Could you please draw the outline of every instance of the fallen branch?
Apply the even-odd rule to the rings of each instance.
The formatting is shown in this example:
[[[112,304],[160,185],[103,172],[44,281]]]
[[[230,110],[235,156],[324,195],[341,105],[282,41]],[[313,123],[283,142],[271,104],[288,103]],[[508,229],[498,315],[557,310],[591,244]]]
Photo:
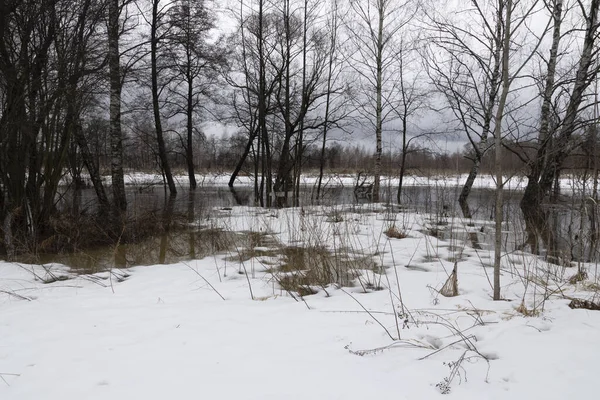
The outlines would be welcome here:
[[[346,294],[356,302],[372,319],[380,325],[390,338],[391,340],[395,341],[394,337],[391,334],[387,328],[376,318],[375,318],[373,314],[362,305],[356,298],[346,291],[344,289],[340,288],[340,290]]]
[[[14,292],[5,290],[0,290],[0,293],[4,293],[10,296],[12,296],[20,300],[23,300],[32,301],[32,299],[28,297],[20,295]]]
[[[225,301],[226,300],[216,289],[213,285],[196,270],[193,268],[188,264],[184,262],[182,263],[185,265],[194,272],[202,279],[203,279],[206,284],[210,286],[210,287],[221,299]]]
[[[0,379],[2,379],[7,386],[11,386],[10,385],[6,380],[4,377],[5,376],[14,376],[19,377],[20,375],[21,374],[7,373],[0,373]]]

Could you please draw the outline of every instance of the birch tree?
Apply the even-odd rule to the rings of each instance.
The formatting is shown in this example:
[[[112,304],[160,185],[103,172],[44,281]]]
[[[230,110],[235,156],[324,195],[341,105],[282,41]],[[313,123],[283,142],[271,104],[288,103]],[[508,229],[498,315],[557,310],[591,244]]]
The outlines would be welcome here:
[[[529,2],[517,0],[498,0],[496,9],[500,20],[502,20],[502,44],[501,85],[498,102],[494,118],[494,131],[495,161],[494,165],[496,181],[495,218],[494,259],[493,300],[501,300],[500,276],[502,253],[503,200],[505,180],[502,169],[504,127],[505,112],[508,96],[515,82],[523,79],[523,71],[536,53],[551,23],[550,21],[532,43],[530,48],[523,51],[520,47],[515,48],[511,45],[524,31],[531,32],[528,25],[531,21],[531,17],[539,11],[537,0]],[[514,62],[512,58],[519,60]],[[474,0],[474,4],[479,4]]]
[[[380,189],[382,162],[382,136],[384,125],[389,119],[393,111],[390,106],[390,101],[398,92],[388,90],[394,77],[394,65],[400,50],[399,41],[404,29],[415,15],[420,5],[419,1],[407,0],[402,1],[392,0],[350,0],[351,15],[347,18],[345,23],[348,39],[352,44],[350,52],[350,64],[356,74],[360,77],[358,93],[362,94],[356,99],[358,110],[366,125],[374,131],[375,139],[373,201],[378,202],[380,198]]]
[[[468,157],[473,161],[468,176],[462,187],[458,200],[464,218],[471,219],[473,215],[468,202],[468,198],[480,168],[484,156],[491,147],[489,140],[494,128],[493,120],[498,101],[501,83],[502,48],[504,23],[502,14],[497,11],[486,12],[488,3],[475,1],[473,5],[473,11],[467,14],[456,11],[446,10],[445,14],[431,12],[428,16],[429,42],[427,57],[425,57],[428,74],[437,91],[441,93],[446,105],[457,125],[457,130],[465,133],[471,149]],[[476,233],[472,241],[478,247]]]
[[[121,101],[122,83],[120,59],[120,49],[119,45],[120,35],[120,15],[124,5],[118,0],[108,0],[108,27],[107,34],[108,38],[109,82],[110,87],[109,108],[109,119],[111,151],[111,172],[113,199],[115,209],[121,212],[125,211],[127,207],[127,203],[124,183],[123,160],[123,134],[121,124]]]
[[[549,3],[549,9],[552,13],[553,29],[552,42],[546,62],[546,68],[542,89],[542,102],[537,140],[537,150],[535,158],[528,161],[527,185],[521,203],[521,209],[524,215],[528,237],[527,242],[534,253],[538,253],[540,240],[545,245],[552,259],[557,260],[558,256],[555,233],[548,223],[549,212],[542,206],[549,197],[552,187],[566,158],[576,145],[574,134],[580,125],[579,117],[583,107],[593,101],[593,97],[587,95],[588,89],[598,74],[598,37],[600,25],[598,19],[600,0],[593,0],[586,2],[578,1],[576,10],[581,17],[575,31],[579,30],[583,32],[579,54],[576,58],[573,75],[569,78],[558,78],[557,66],[565,34],[562,30],[565,19],[564,0],[555,0]],[[569,93],[567,100],[561,105],[560,99],[565,92]]]

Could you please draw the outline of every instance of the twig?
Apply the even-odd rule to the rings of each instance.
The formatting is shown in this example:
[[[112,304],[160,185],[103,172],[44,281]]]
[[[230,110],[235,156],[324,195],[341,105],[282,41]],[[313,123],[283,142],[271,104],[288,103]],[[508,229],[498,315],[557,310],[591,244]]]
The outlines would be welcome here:
[[[402,339],[401,338],[400,328],[399,324],[398,315],[395,309],[394,302],[390,280],[388,275],[384,270],[384,274],[387,281],[388,290],[389,294],[395,321],[396,331],[397,329],[398,340]],[[394,266],[394,269],[396,269],[395,261],[393,255],[393,249],[390,243],[390,252],[392,256],[392,262]],[[401,296],[397,272],[396,274],[396,278],[398,286],[399,295]],[[400,302],[401,307],[404,312],[404,306],[401,300]],[[384,251],[385,249],[385,243],[384,245]],[[389,244],[389,237],[388,242]]]
[[[395,348],[407,348],[405,347],[414,348],[430,348],[429,346],[423,343],[419,342],[415,342],[408,340],[399,340],[389,345],[371,349],[361,350],[352,350],[348,344],[344,348],[354,355],[360,356],[364,356],[370,354],[377,354],[375,353]]]
[[[194,272],[209,285],[212,290],[216,293],[217,293],[220,298],[225,301],[226,300],[216,289],[213,285],[196,270],[190,266],[190,265],[185,262],[182,262],[182,263]]]
[[[346,294],[354,300],[369,316],[381,326],[390,338],[391,340],[395,341],[395,340],[386,327],[376,318],[375,318],[373,314],[368,310],[353,296],[345,290],[342,288],[339,289]]]
[[[367,311],[353,310],[320,310],[321,313],[364,313]],[[370,313],[375,314],[392,315],[393,313],[381,311],[370,311]]]
[[[14,376],[19,377],[20,375],[21,374],[7,373],[0,373],[0,379],[2,379],[7,386],[11,386],[10,385],[6,380],[4,377],[5,376]]]
[[[10,296],[12,296],[20,300],[23,300],[32,301],[32,299],[28,297],[20,295],[14,292],[6,290],[0,290],[0,293],[4,293]]]
[[[117,252],[119,248],[122,237],[125,231],[125,225],[124,223],[120,234],[114,248],[113,255],[113,260],[116,260]],[[112,278],[112,272],[114,265],[114,263],[109,264],[111,265],[109,269],[109,283],[111,290],[113,294],[115,293]]]
[[[460,338],[462,339],[457,340],[438,349],[437,349],[429,354],[422,357],[418,359],[420,361],[428,358],[458,343],[464,342],[464,339]]]

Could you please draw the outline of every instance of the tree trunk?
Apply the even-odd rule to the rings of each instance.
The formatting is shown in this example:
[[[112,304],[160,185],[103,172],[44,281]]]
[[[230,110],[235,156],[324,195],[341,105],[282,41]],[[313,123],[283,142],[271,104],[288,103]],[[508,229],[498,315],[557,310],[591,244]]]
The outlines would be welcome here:
[[[78,126],[74,133],[75,140],[81,152],[81,155],[83,162],[87,169],[93,186],[98,199],[101,215],[109,210],[110,210],[110,205],[100,174],[98,166],[92,156],[86,139],[82,131],[81,126]]]
[[[271,153],[267,127],[267,112],[266,108],[267,104],[266,93],[266,63],[264,51],[264,35],[263,31],[264,19],[264,0],[259,0],[259,13],[258,17],[259,21],[258,33],[259,51],[259,73],[258,114],[259,135],[262,142],[262,152],[263,158],[262,179],[266,181],[265,187],[266,195],[266,202],[263,203],[263,188],[263,182],[261,182],[261,205],[271,206],[272,186],[272,166]]]
[[[322,143],[320,155],[319,166],[319,174],[317,184],[316,199],[319,200],[321,196],[322,181],[323,179],[326,147],[327,135],[329,119],[330,99],[331,85],[331,63],[329,69],[328,87],[326,97],[326,101],[324,121]]]
[[[383,34],[385,11],[382,4],[378,11],[379,15],[376,57],[376,67],[377,71],[376,80],[376,123],[375,127],[376,141],[375,166],[374,173],[374,180],[372,198],[373,202],[380,202],[380,190],[382,154],[382,110],[383,70],[383,49],[384,45],[383,40]]]
[[[296,146],[295,173],[294,200],[294,206],[299,207],[300,205],[300,185],[303,162],[302,162],[304,150],[304,117],[308,102],[307,85],[307,35],[308,23],[307,19],[308,15],[308,0],[304,0],[303,40],[302,55],[302,93],[301,116],[299,123],[298,138]]]
[[[186,158],[189,180],[190,190],[195,190],[197,187],[194,168],[193,147],[193,86],[194,80],[190,73],[191,63],[190,56],[188,50],[188,61],[187,66],[188,70],[187,79],[188,87],[186,112],[187,120],[187,135]]]
[[[493,53],[494,64],[489,85],[489,94],[487,102],[484,106],[484,116],[482,132],[478,143],[473,145],[475,154],[469,174],[461,190],[458,201],[464,218],[470,220],[474,217],[468,203],[468,198],[470,194],[475,180],[479,172],[482,160],[487,151],[491,122],[494,116],[494,110],[499,89],[501,66],[503,61],[502,54],[502,43],[503,21],[501,15],[497,15],[494,39],[495,49]],[[473,248],[481,249],[476,231],[469,234]]]
[[[158,43],[157,32],[159,19],[158,12],[158,4],[161,0],[153,0],[151,35],[151,62],[152,100],[158,151],[162,169],[167,181],[168,188],[171,195],[177,195],[177,190],[173,178],[168,160],[166,148],[163,133],[160,111],[159,97],[158,78],[157,59]]]
[[[553,42],[548,63],[548,71],[545,84],[542,108],[540,120],[539,143],[537,156],[530,166],[531,170],[528,176],[528,182],[520,205],[524,216],[528,236],[527,242],[531,247],[533,252],[537,252],[540,239],[551,253],[547,254],[553,258],[557,257],[555,245],[555,233],[548,223],[548,215],[541,206],[550,193],[554,179],[568,154],[572,135],[575,131],[580,108],[584,93],[592,82],[589,69],[592,63],[598,27],[598,12],[600,5],[600,0],[591,0],[587,15],[587,22],[582,50],[569,101],[560,129],[555,138],[550,132],[550,121],[552,101],[551,96],[555,89],[555,72],[559,41],[561,37],[560,30],[562,19],[562,0],[556,0],[553,16],[554,20]]]
[[[278,171],[274,187],[276,198],[276,203],[278,207],[284,207],[288,205],[288,195],[292,181],[291,173],[293,168],[293,163],[290,153],[290,144],[293,133],[293,129],[291,121],[291,104],[290,100],[291,92],[291,78],[290,74],[291,54],[290,9],[290,0],[284,0],[284,7],[285,41],[285,70],[283,78],[285,80],[284,89],[283,121],[285,126],[285,135],[279,161]]]
[[[406,115],[407,111],[405,106],[405,115],[402,119],[402,153],[400,167],[399,185],[397,193],[397,202],[400,206],[402,198],[403,178],[405,173],[406,165],[406,160],[408,148],[406,137],[407,133],[407,124]]]
[[[501,299],[500,280],[500,276],[502,245],[503,200],[503,187],[502,156],[502,123],[507,96],[510,89],[509,68],[509,57],[511,37],[511,24],[513,1],[508,0],[506,6],[506,13],[504,33],[504,41],[502,53],[502,90],[495,119],[495,158],[496,180],[495,223],[494,260],[493,299],[496,301]],[[498,13],[500,18],[502,15],[502,0],[498,1],[500,5]]]
[[[123,138],[121,126],[121,91],[122,87],[120,69],[119,38],[119,7],[118,0],[109,0],[108,5],[108,47],[109,69],[110,91],[110,103],[109,107],[110,119],[111,170],[113,198],[115,211],[121,213],[125,211],[127,207],[127,203],[124,183],[123,160]]]
[[[527,243],[535,255],[539,253],[539,243],[545,228],[547,217],[541,206],[544,196],[539,180],[547,158],[547,153],[551,144],[550,120],[551,116],[552,98],[555,88],[555,75],[558,58],[558,49],[561,38],[562,8],[562,0],[555,0],[553,12],[553,40],[547,65],[548,65],[544,90],[542,97],[543,101],[541,110],[537,157],[532,163],[526,187],[520,205],[526,223]]]
[[[243,166],[252,147],[252,145],[257,135],[257,132],[252,132],[249,137],[243,153],[238,161],[234,170],[230,178],[228,185],[229,187],[233,187],[236,179]]]

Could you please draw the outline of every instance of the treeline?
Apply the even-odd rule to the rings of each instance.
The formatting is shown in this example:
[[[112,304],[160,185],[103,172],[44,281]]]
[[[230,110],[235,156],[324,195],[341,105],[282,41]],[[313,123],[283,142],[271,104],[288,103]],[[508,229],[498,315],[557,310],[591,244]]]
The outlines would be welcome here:
[[[336,173],[355,174],[359,172],[371,174],[375,155],[373,150],[364,145],[335,141],[327,143],[324,150],[317,144],[307,144],[304,150],[303,168],[306,174],[318,174],[322,164],[327,173]],[[243,133],[238,134],[210,135],[201,137],[193,142],[193,159],[197,174],[215,172],[229,174],[237,167],[240,159],[244,154],[247,138]],[[409,153],[406,157],[406,173],[421,175],[432,173],[464,174],[469,173],[472,163],[468,149],[460,149],[450,152],[424,146],[409,148]],[[155,144],[151,141],[143,141],[135,137],[125,139],[124,151],[126,155],[124,165],[127,170],[154,173],[160,172],[160,165],[156,156],[157,152]],[[398,176],[403,152],[399,149],[384,149],[381,156],[381,173],[388,176]],[[167,141],[167,151],[170,164],[178,174],[185,173],[187,166],[186,156],[178,149],[178,140]],[[522,163],[517,155],[508,154],[503,159],[503,170],[516,174],[523,174]],[[110,170],[110,149],[107,145],[94,151],[98,156],[101,171],[106,175]],[[494,155],[493,150],[483,158],[481,172],[487,174],[494,173]],[[255,161],[250,155],[245,160],[239,173],[245,176],[253,176]],[[583,153],[579,155],[574,154],[568,162],[569,171],[574,171],[584,167]],[[278,155],[274,155],[273,161],[276,165],[279,160]]]

